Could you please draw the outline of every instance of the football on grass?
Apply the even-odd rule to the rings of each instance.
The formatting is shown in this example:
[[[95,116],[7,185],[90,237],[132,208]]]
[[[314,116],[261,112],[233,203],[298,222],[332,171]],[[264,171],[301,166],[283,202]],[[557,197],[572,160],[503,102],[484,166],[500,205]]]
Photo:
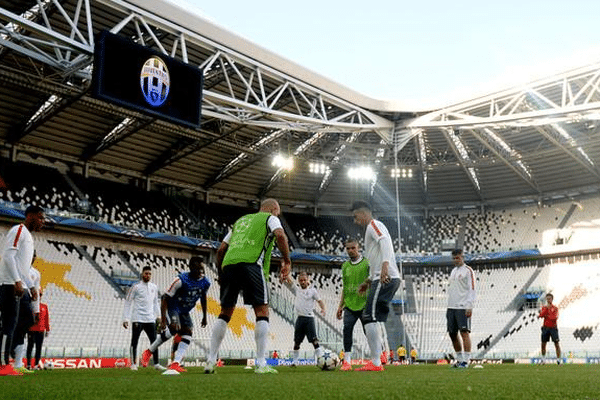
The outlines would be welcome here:
[[[338,366],[339,360],[337,356],[329,351],[325,351],[322,355],[317,358],[317,367],[322,370],[326,371],[333,370]]]

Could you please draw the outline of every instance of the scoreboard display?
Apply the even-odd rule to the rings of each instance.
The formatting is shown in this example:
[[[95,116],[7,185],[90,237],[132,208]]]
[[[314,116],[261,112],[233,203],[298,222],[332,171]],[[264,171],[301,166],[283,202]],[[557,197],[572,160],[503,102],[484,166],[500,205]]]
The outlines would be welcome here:
[[[128,39],[111,33],[105,30],[96,36],[92,83],[93,97],[179,124],[194,128],[200,125],[203,79],[202,69],[184,63],[150,48],[139,45]]]

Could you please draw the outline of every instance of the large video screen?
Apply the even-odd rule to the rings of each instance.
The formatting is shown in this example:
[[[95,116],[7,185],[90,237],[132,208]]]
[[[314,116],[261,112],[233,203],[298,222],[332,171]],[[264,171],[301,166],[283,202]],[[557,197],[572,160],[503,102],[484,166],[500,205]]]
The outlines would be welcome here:
[[[94,97],[180,124],[192,127],[198,127],[200,123],[201,111],[203,76],[202,70],[174,59],[150,48],[139,45],[128,39],[103,30],[96,38],[92,89]]]

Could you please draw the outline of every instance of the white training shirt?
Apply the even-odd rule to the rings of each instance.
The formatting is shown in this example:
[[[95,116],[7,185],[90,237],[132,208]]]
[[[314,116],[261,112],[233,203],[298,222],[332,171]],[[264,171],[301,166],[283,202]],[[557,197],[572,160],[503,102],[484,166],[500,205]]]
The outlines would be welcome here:
[[[14,226],[7,232],[2,253],[2,259],[0,265],[0,284],[14,284],[19,281],[23,282],[24,288],[32,288],[33,284],[31,280],[30,272],[34,251],[34,245],[33,238],[31,234],[24,224],[20,224]]]
[[[369,260],[370,269],[369,278],[373,281],[380,279],[382,263],[388,260],[388,273],[391,278],[400,278],[399,270],[397,266],[391,237],[388,230],[383,223],[377,220],[373,219],[367,226],[365,234],[365,258]]]
[[[126,298],[123,314],[123,320],[127,321],[131,320],[133,322],[148,323],[155,322],[160,314],[157,286],[151,282],[146,283],[142,280],[140,280],[131,287]]]
[[[474,273],[471,267],[470,267],[465,264],[453,268],[449,277],[448,298],[448,308],[455,309],[473,309],[474,303],[476,298]]]
[[[314,312],[315,302],[321,300],[320,296],[317,290],[310,285],[305,289],[303,289],[299,286],[293,284],[289,286],[296,296],[295,299],[295,309],[298,316],[310,317],[314,317]]]
[[[30,269],[30,274],[33,285],[37,291],[38,295],[37,300],[31,302],[32,306],[32,310],[35,314],[40,312],[40,296],[39,296],[41,280],[41,275],[37,269],[32,267]]]
[[[268,229],[270,233],[273,233],[275,230],[280,228],[283,229],[281,222],[278,217],[272,215],[268,218],[267,223]],[[231,239],[232,232],[230,229],[223,240],[223,242],[229,244],[230,239]],[[265,255],[264,250],[257,261],[258,266],[262,266],[264,258]]]

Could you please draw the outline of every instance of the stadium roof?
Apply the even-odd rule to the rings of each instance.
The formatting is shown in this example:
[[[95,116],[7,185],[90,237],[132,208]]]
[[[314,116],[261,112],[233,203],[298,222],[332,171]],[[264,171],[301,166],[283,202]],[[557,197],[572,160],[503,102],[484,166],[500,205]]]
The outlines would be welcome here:
[[[405,210],[468,209],[483,206],[549,200],[597,192],[600,187],[600,92],[600,63],[591,64],[519,86],[433,110],[421,110],[409,105],[371,99],[283,58],[169,2],[134,0],[85,0],[49,1],[23,0],[0,0],[0,101],[0,145],[6,158],[67,165],[88,175],[129,177],[156,186],[172,186],[218,201],[228,199],[252,202],[268,196],[278,198],[284,205],[330,212],[345,210],[353,199],[371,199],[380,211],[393,212],[397,193]],[[200,129],[187,128],[92,98],[90,89],[95,33],[107,30],[203,69],[205,81]],[[366,165],[373,169],[377,180],[361,181],[348,179],[347,169]],[[280,153],[294,158],[295,168],[289,172],[271,165],[273,157]],[[310,164],[325,165],[318,173],[310,173]]]

